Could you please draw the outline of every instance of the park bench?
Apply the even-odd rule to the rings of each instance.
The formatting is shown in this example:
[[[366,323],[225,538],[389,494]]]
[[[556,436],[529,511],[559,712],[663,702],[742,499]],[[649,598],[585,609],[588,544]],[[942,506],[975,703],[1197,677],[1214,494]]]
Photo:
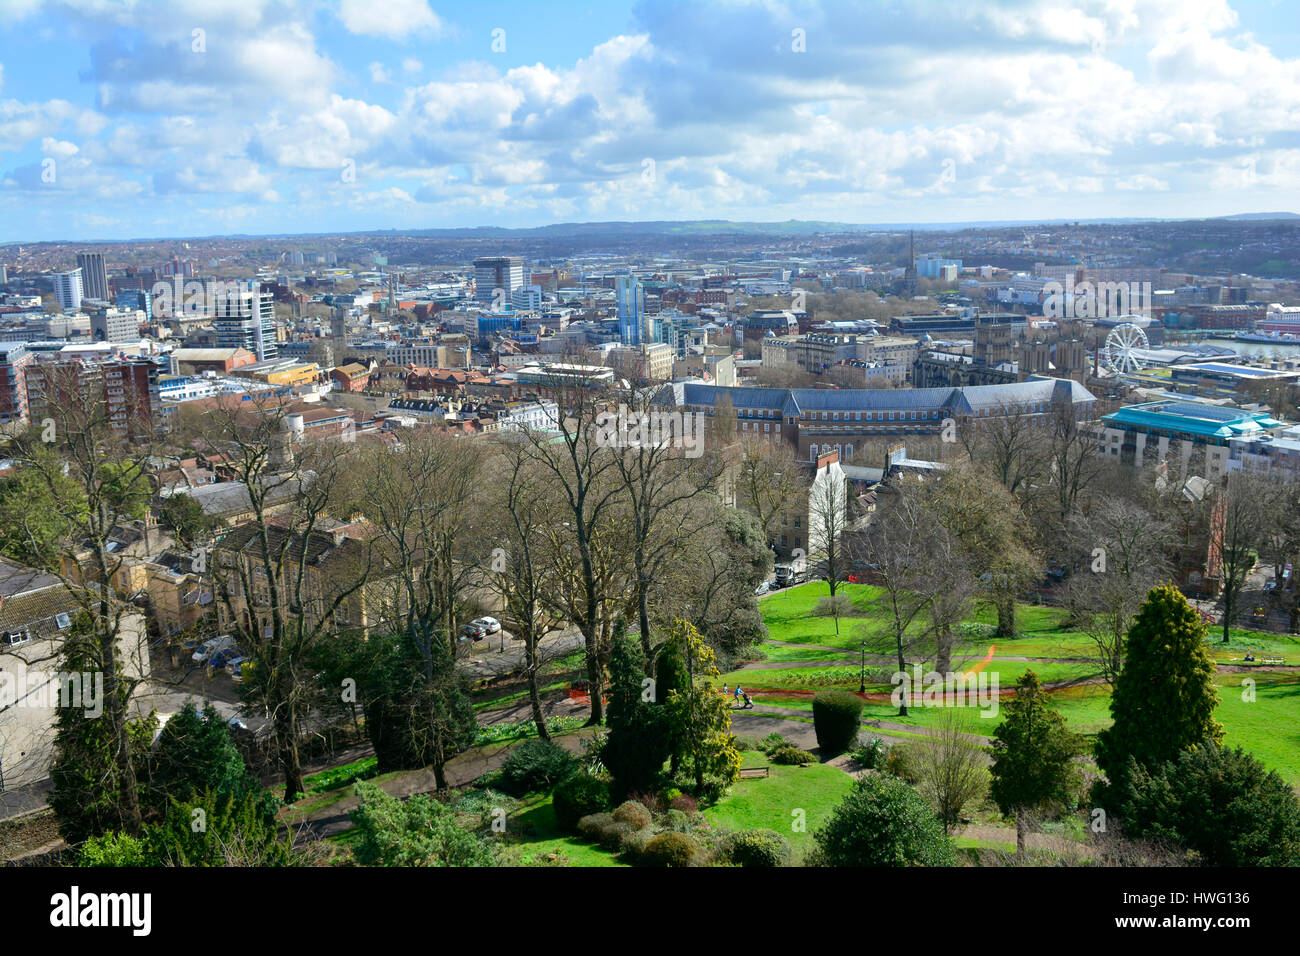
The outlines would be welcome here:
[[[769,767],[762,767],[760,768],[754,768],[742,769],[740,772],[740,779],[755,778],[765,778],[769,776]]]

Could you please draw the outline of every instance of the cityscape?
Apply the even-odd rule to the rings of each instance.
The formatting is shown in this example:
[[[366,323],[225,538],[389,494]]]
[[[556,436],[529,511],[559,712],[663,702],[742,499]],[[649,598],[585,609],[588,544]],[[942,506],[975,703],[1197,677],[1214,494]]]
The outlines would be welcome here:
[[[1095,890],[1096,928],[1252,929],[1269,913],[1248,874],[1300,861],[1300,169],[1293,131],[1300,112],[1300,21],[1286,2],[799,3],[467,4],[427,2],[29,3],[7,10],[0,70],[0,848],[6,872],[50,877],[30,902],[50,927],[120,926],[148,936],[164,915],[138,894],[109,914],[123,866],[161,899],[171,866],[352,874],[410,867],[815,869],[924,867],[918,887],[970,888],[969,871],[993,869],[1027,901]]]

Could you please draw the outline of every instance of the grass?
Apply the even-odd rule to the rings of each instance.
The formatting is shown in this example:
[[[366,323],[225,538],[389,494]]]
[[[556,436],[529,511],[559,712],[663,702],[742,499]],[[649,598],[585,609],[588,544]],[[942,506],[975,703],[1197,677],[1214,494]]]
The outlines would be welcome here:
[[[813,833],[829,819],[834,808],[853,787],[854,780],[839,769],[821,764],[802,767],[771,764],[762,753],[747,750],[741,757],[748,761],[741,766],[769,766],[769,777],[740,779],[730,792],[715,805],[702,812],[712,826],[729,830],[764,828],[773,830],[785,836],[795,849],[795,862],[814,846]],[[791,829],[801,818],[804,824],[801,830]],[[803,815],[796,815],[795,810],[803,810]]]
[[[565,865],[573,867],[615,867],[628,866],[613,855],[576,837],[562,833],[556,820],[551,795],[536,795],[523,801],[519,809],[508,818],[506,830],[509,844],[518,854],[518,862],[523,865]],[[548,859],[552,854],[558,857],[553,861]]]

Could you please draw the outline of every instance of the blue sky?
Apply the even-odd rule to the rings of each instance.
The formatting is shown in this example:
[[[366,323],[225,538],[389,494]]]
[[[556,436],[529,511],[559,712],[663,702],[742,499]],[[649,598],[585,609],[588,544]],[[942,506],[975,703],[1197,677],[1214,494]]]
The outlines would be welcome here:
[[[633,219],[833,220],[859,222],[1143,216],[1181,217],[1300,209],[1300,16],[1291,0],[937,0],[838,2],[435,2],[408,0],[5,0],[0,25],[0,241],[395,229]]]

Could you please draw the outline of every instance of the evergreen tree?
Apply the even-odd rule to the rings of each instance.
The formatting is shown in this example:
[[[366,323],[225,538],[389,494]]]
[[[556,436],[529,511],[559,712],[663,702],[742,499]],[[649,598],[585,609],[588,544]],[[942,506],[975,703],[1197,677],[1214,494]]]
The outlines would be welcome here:
[[[1015,818],[1017,830],[1017,853],[1024,852],[1030,816],[1054,805],[1071,803],[1077,792],[1080,775],[1072,762],[1082,749],[1080,740],[1067,730],[1063,719],[1050,705],[1036,674],[1028,669],[1017,683],[1014,697],[1002,705],[1004,719],[997,729],[991,749],[993,757],[989,792],[1003,814]]]
[[[677,620],[670,630],[670,643],[675,643],[685,665],[687,679],[684,686],[669,691],[665,705],[665,716],[673,728],[673,752],[679,765],[693,778],[697,794],[703,793],[706,777],[714,778],[719,788],[724,789],[738,780],[741,760],[734,736],[730,733],[731,719],[729,702],[715,685],[719,676],[714,654],[693,625],[683,620]]]
[[[671,750],[666,724],[664,708],[658,705],[658,686],[644,678],[645,668],[644,653],[639,641],[624,633],[616,639],[611,656],[611,691],[607,717],[608,735],[601,754],[602,761],[614,779],[618,798],[631,794],[653,790]]]
[[[1130,759],[1151,772],[1204,740],[1221,744],[1224,728],[1212,718],[1219,700],[1213,684],[1214,664],[1207,648],[1205,623],[1174,586],[1164,586],[1151,589],[1129,632],[1126,644],[1126,654],[1111,700],[1112,726],[1099,733],[1096,750],[1098,767],[1105,773],[1112,787],[1124,787]]]
[[[187,701],[182,710],[170,719],[160,734],[151,759],[149,779],[145,794],[145,801],[149,809],[161,816],[166,813],[170,799],[186,802],[207,790],[218,796],[241,798],[248,793],[260,795],[264,792],[258,780],[249,770],[231,737],[228,726],[218,717],[211,703],[205,704],[203,716],[192,701]],[[275,799],[266,793],[262,808],[271,817],[275,811]]]

